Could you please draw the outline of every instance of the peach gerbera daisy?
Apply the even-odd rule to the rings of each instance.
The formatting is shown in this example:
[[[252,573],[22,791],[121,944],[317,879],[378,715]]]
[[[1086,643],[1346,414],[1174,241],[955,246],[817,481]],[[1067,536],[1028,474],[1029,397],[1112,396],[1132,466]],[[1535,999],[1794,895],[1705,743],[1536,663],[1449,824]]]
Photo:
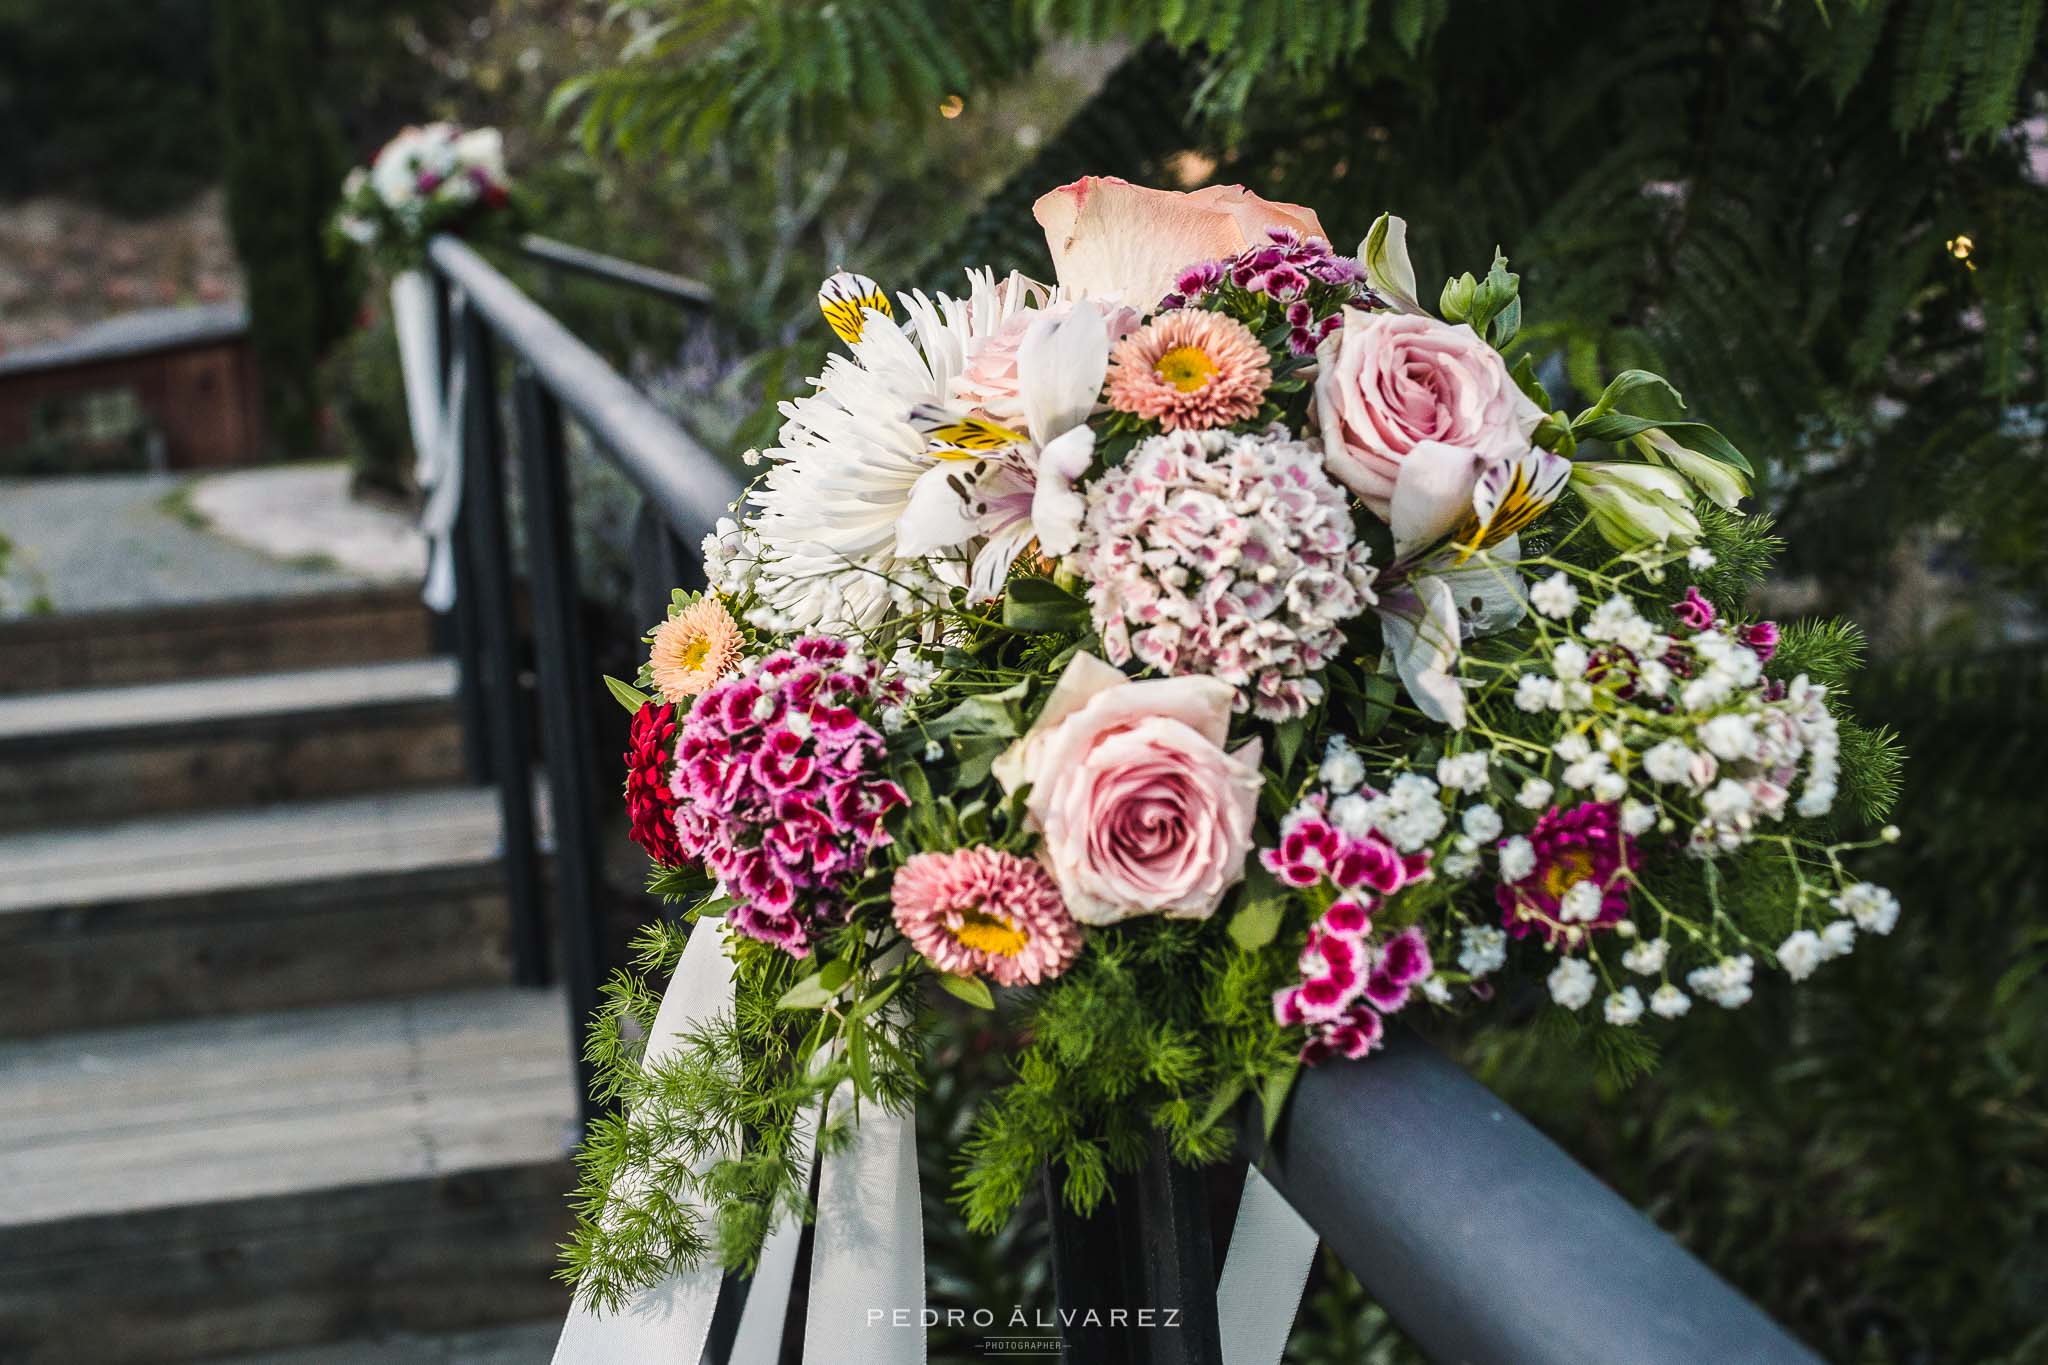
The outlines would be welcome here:
[[[1124,339],[1113,351],[1107,374],[1108,402],[1113,409],[1156,421],[1166,430],[1202,430],[1230,425],[1257,415],[1272,378],[1268,351],[1243,324],[1220,313],[1199,309],[1181,309],[1162,314]]]
[[[651,675],[655,688],[665,700],[677,704],[702,693],[739,664],[743,642],[737,622],[716,598],[704,597],[661,623],[651,637]]]

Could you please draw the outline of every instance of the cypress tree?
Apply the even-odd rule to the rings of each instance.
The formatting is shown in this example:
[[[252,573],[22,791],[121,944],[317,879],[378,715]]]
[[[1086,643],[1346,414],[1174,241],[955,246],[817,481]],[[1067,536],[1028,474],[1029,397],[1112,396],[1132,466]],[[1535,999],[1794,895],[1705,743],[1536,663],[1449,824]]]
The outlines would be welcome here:
[[[221,0],[216,8],[216,56],[223,122],[223,168],[229,224],[244,269],[252,338],[263,372],[269,434],[276,453],[302,456],[321,443],[318,362],[326,347],[345,332],[353,293],[346,273],[325,252],[324,230],[338,197],[345,155],[319,101],[325,42],[315,15],[277,0]]]

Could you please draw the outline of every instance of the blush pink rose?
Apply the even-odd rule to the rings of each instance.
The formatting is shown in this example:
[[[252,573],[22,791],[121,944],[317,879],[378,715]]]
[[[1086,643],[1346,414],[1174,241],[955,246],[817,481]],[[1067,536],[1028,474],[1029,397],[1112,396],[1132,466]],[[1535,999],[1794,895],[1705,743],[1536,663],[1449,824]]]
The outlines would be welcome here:
[[[1199,920],[1212,915],[1225,892],[1243,877],[1261,785],[1258,740],[1232,753],[1225,749],[1234,690],[1207,675],[1133,681],[1098,658],[1082,653],[1065,670],[1037,723],[996,764],[995,775],[1008,792],[1029,786],[1026,811],[1042,838],[1041,855],[1076,921],[1098,927],[1148,913]]]
[[[1327,470],[1385,521],[1401,463],[1418,444],[1435,442],[1465,450],[1489,463],[1526,454],[1543,413],[1514,383],[1501,356],[1468,326],[1416,315],[1371,313],[1347,308],[1342,327],[1321,343],[1314,401]]]
[[[1267,201],[1239,186],[1212,186],[1186,193],[1140,187],[1116,177],[1085,177],[1041,196],[1033,205],[1034,216],[1046,232],[1058,283],[1072,297],[1114,298],[1148,312],[1172,290],[1177,274],[1188,265],[1237,255],[1250,246],[1267,243],[1267,228],[1284,227],[1306,236],[1325,236],[1315,212],[1300,205]]]

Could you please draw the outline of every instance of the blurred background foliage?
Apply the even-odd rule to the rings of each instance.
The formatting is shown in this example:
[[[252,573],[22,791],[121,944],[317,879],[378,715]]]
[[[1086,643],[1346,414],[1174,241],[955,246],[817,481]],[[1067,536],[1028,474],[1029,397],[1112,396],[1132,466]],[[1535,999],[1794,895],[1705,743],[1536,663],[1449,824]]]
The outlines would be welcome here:
[[[1603,1082],[1588,1057],[1529,1031],[1468,1020],[1440,1032],[1491,1085],[1830,1359],[1871,1363],[2048,1360],[2048,947],[2039,845],[2047,586],[2048,82],[2038,0],[1440,0],[630,0],[393,0],[304,8],[259,0],[0,0],[0,198],[58,191],[144,214],[225,181],[252,299],[303,441],[346,450],[370,483],[403,493],[410,468],[392,346],[375,289],[306,247],[340,176],[403,123],[437,117],[500,125],[547,235],[707,280],[718,305],[703,319],[514,267],[528,286],[714,448],[732,454],[773,434],[772,398],[799,385],[824,349],[810,298],[821,275],[843,264],[897,287],[949,288],[968,263],[1049,270],[1029,204],[1043,190],[1090,172],[1179,187],[1229,180],[1315,207],[1344,246],[1384,208],[1405,215],[1423,279],[1481,266],[1499,242],[1522,272],[1529,347],[1558,356],[1579,390],[1633,363],[1662,370],[1764,469],[1757,502],[1778,516],[1792,549],[1759,605],[1786,617],[1837,611],[1861,622],[1873,644],[1853,702],[1910,749],[1900,843],[1870,860],[1909,906],[1897,937],[1790,990],[1671,1031],[1661,1067],[1630,1087]],[[932,1267],[941,1301],[1007,1303],[1042,1292],[1041,1233],[1025,1218],[995,1248],[968,1238],[933,1204]],[[1288,1358],[1300,1362],[1403,1360],[1411,1353],[1358,1286],[1331,1264],[1318,1274]],[[1001,1056],[982,1048],[948,1069],[934,1111],[958,1119]],[[946,1123],[933,1123],[926,1162],[943,1181]],[[598,519],[624,515],[587,464]]]

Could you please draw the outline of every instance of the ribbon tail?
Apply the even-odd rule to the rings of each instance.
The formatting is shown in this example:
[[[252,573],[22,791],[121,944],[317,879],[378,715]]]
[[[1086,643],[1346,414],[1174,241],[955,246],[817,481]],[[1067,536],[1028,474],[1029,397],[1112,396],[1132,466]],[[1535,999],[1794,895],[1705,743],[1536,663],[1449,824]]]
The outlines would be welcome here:
[[[440,352],[433,285],[421,270],[407,270],[394,277],[390,287],[391,315],[398,348],[409,423],[415,451],[415,479],[424,486],[429,485],[440,444]]]
[[[601,1314],[580,1299],[571,1308],[553,1358],[554,1365],[660,1365],[700,1361],[707,1342],[723,1278],[722,1268],[709,1256],[702,1264],[639,1291],[617,1312]],[[649,1065],[674,1054],[691,1030],[733,1007],[734,996],[733,967],[724,950],[722,920],[705,917],[694,928],[658,1012],[644,1055]],[[709,1210],[697,1203],[698,1213],[709,1218]]]
[[[727,1365],[779,1365],[785,1324],[804,1228],[801,1218],[790,1217],[777,1224],[766,1238],[755,1266]],[[796,1119],[797,1169],[804,1174],[805,1187],[814,1161],[815,1122],[806,1111]]]
[[[821,1160],[803,1365],[920,1365],[927,1360],[924,1323],[925,1257],[915,1135],[912,1118],[872,1107],[864,1111],[848,1147]],[[853,1093],[850,1083],[835,1093],[833,1105],[851,1105]]]
[[[1254,1167],[1250,1169],[1215,1296],[1224,1365],[1277,1365],[1282,1359],[1319,1241],[1316,1232]]]
[[[448,380],[446,410],[440,417],[431,459],[423,456],[418,476],[429,493],[421,514],[421,529],[428,542],[429,564],[422,592],[423,603],[437,613],[446,613],[454,604],[456,596],[453,531],[463,505],[463,416],[466,402],[467,374],[463,357],[459,351],[452,362]]]

